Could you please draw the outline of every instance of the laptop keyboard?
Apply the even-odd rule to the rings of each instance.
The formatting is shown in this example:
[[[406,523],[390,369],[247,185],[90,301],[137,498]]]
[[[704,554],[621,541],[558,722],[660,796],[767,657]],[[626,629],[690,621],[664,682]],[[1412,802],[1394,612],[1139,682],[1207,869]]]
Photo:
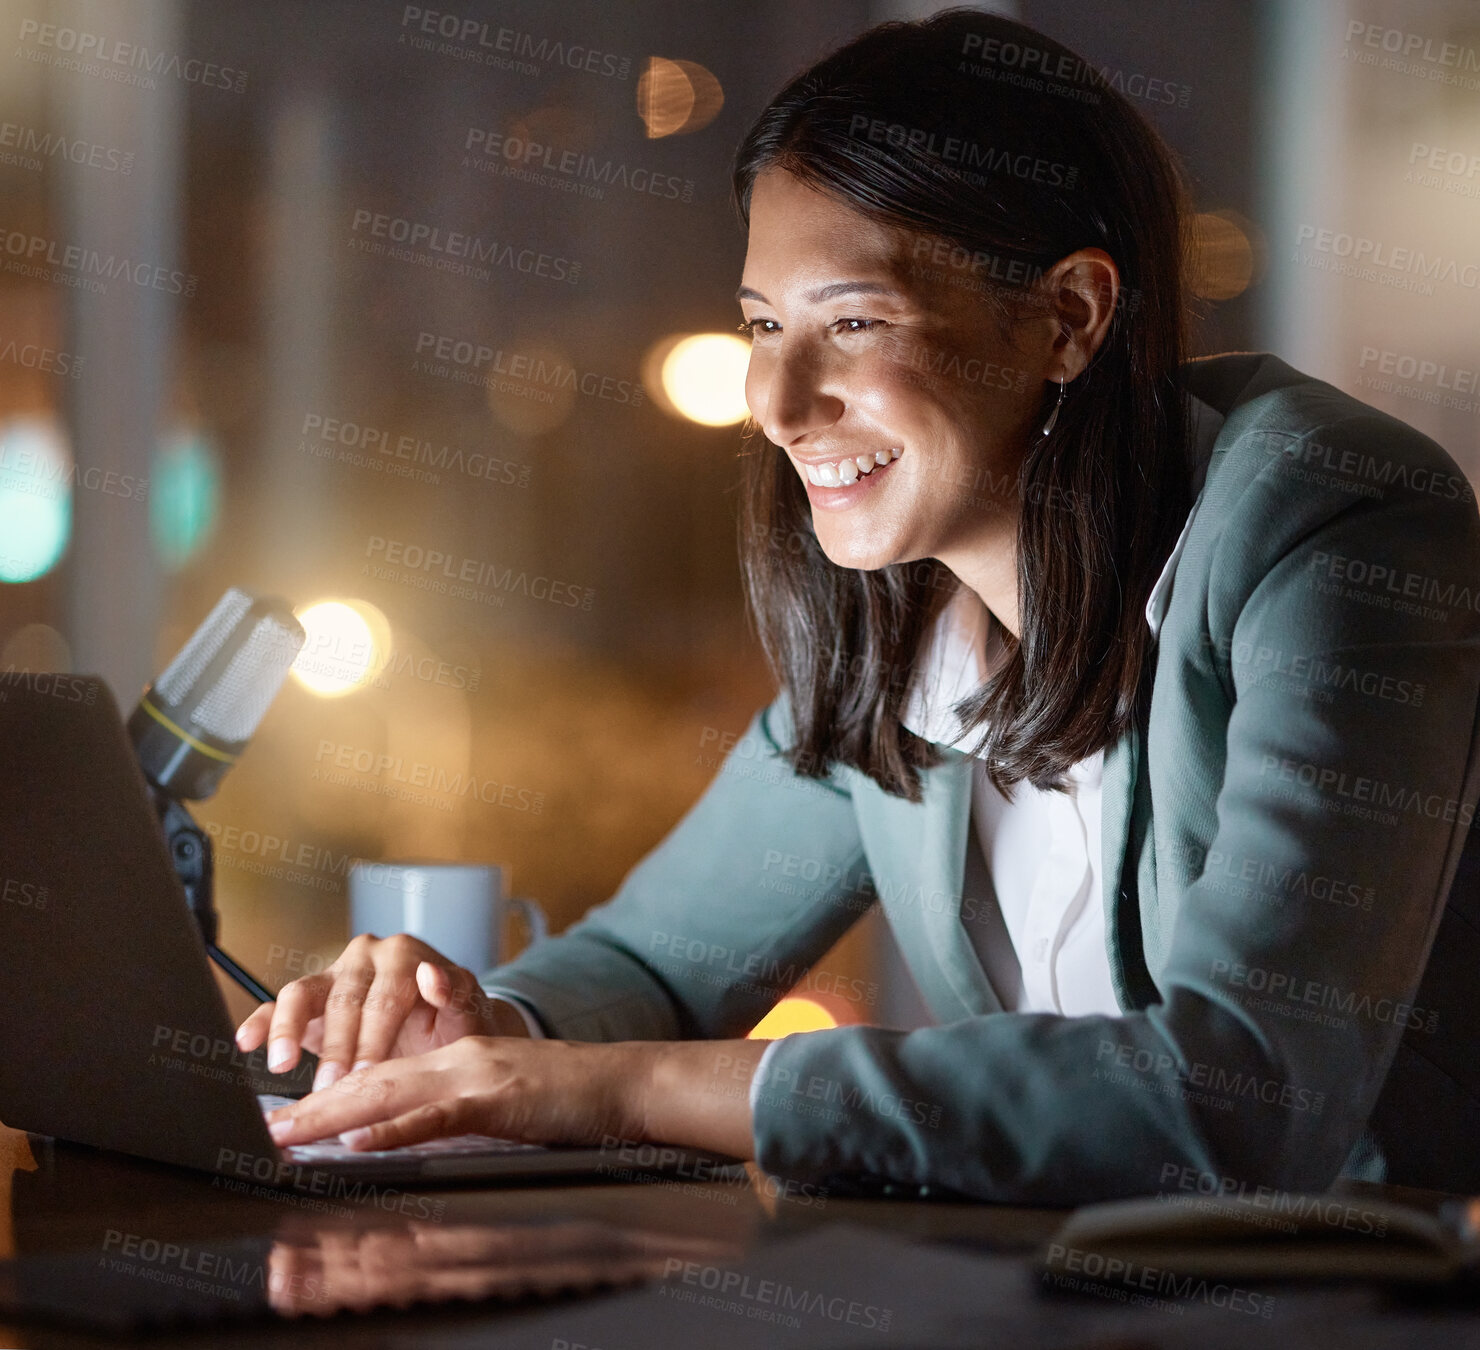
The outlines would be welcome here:
[[[476,1134],[440,1138],[388,1150],[354,1150],[335,1139],[326,1139],[310,1144],[286,1146],[281,1152],[294,1161],[309,1163],[369,1159],[507,1154],[544,1151],[543,1146]],[[292,1104],[293,1099],[269,1094],[258,1094],[258,1100],[264,1114],[280,1107]]]

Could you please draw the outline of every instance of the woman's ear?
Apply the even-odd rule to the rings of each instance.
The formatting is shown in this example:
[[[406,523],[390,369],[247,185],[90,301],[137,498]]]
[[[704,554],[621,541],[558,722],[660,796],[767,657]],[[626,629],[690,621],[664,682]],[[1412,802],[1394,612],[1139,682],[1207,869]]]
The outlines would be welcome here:
[[[1048,356],[1067,381],[1075,380],[1090,363],[1108,333],[1120,293],[1119,271],[1109,254],[1098,248],[1087,248],[1074,251],[1062,259],[1045,275],[1044,285],[1049,307],[1049,320],[1055,333]]]

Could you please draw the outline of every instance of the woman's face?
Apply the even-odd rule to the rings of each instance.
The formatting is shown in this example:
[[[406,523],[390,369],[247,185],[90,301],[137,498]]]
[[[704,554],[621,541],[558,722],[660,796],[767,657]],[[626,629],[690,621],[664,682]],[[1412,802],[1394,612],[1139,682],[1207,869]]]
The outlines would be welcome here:
[[[787,456],[805,486],[819,543],[835,565],[864,569],[934,557],[961,573],[955,562],[1016,533],[1017,476],[1025,446],[1037,431],[1052,355],[1052,319],[1025,320],[1028,341],[1019,347],[1003,337],[981,277],[964,253],[935,238],[879,223],[839,199],[811,188],[785,171],[769,170],[758,175],[752,193],[748,248],[739,300],[753,340],[745,396],[754,421]]]

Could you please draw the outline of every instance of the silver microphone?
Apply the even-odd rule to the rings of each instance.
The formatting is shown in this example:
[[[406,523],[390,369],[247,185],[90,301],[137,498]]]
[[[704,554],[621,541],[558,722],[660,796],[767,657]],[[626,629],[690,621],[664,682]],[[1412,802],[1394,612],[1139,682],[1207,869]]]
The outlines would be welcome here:
[[[229,589],[169,665],[145,690],[127,725],[144,775],[159,793],[179,801],[211,797],[226,771],[235,763],[260,723],[307,637],[287,602],[275,597],[256,598],[237,588]]]

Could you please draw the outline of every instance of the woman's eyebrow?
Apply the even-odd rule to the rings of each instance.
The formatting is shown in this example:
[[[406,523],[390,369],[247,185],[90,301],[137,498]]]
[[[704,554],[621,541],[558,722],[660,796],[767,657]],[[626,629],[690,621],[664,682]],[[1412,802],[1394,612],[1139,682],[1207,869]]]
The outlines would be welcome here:
[[[901,294],[897,289],[880,283],[861,281],[844,281],[828,284],[809,293],[804,298],[810,303],[815,304],[847,294],[871,294],[897,297]],[[736,292],[736,301],[750,299],[764,303],[769,303],[758,291],[742,285]]]

